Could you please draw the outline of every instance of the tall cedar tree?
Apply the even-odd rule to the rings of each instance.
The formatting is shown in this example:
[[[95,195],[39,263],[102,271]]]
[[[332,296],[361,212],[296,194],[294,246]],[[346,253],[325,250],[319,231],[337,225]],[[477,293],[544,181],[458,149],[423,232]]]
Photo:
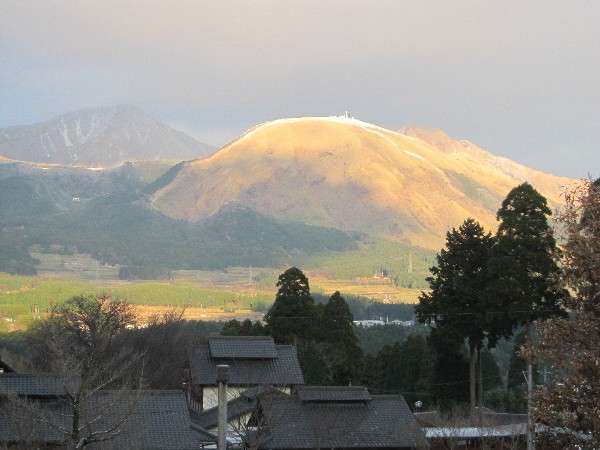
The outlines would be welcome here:
[[[456,404],[461,404],[469,399],[469,364],[462,353],[463,338],[457,335],[454,330],[447,328],[433,328],[429,336],[429,342],[433,355],[432,383],[431,388],[432,400],[436,402],[442,411],[451,411]]]
[[[562,314],[561,303],[568,295],[562,284],[557,260],[560,253],[547,218],[551,213],[545,198],[528,183],[523,183],[512,190],[507,196],[497,214],[497,218],[500,222],[490,265],[491,282],[489,286],[489,295],[500,300],[500,307],[496,306],[496,322],[499,334],[503,334],[519,325],[526,325],[538,319],[544,319]]]
[[[365,369],[368,376],[365,381],[373,391],[385,394],[403,394],[408,403],[412,405],[417,401],[422,401],[427,408],[432,405],[430,394],[431,371],[432,367],[430,347],[425,337],[421,335],[411,335],[403,342],[384,346]]]
[[[600,181],[585,180],[580,184],[569,189],[565,196],[565,206],[558,218],[558,222],[564,227],[567,241],[563,249],[564,255],[563,260],[564,276],[575,294],[568,302],[570,317],[548,320],[542,324],[542,338],[536,356],[556,370],[549,384],[537,390],[534,412],[536,421],[547,426],[549,430],[569,430],[564,433],[553,433],[545,437],[556,446],[567,449],[586,448],[600,449]]]
[[[293,343],[302,338],[310,338],[314,335],[317,318],[317,313],[314,300],[310,294],[309,281],[302,271],[295,267],[288,269],[279,276],[277,284],[278,290],[274,303],[265,316],[265,320],[272,336],[278,343]]]
[[[320,329],[317,333],[324,344],[329,363],[332,383],[338,385],[344,385],[357,382],[359,378],[363,354],[354,331],[353,316],[347,303],[337,290],[329,299],[327,303],[320,307]]]
[[[447,233],[446,248],[441,250],[437,257],[437,265],[431,268],[431,276],[427,278],[431,291],[422,293],[415,309],[418,320],[440,330],[449,335],[454,335],[462,339],[468,339],[470,351],[470,365],[471,406],[475,407],[477,395],[475,389],[478,374],[476,361],[486,338],[489,345],[494,345],[499,336],[495,333],[500,329],[494,324],[495,317],[487,313],[498,308],[493,304],[494,298],[487,295],[486,288],[488,281],[487,267],[494,242],[492,235],[485,232],[481,225],[473,219],[469,218],[458,229],[453,229]]]

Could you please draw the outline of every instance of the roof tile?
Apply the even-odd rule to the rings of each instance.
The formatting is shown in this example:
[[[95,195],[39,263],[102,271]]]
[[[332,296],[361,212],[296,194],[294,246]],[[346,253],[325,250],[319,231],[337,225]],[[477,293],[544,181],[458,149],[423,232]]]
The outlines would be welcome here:
[[[295,347],[290,345],[275,345],[277,356],[271,359],[212,358],[208,344],[198,346],[190,360],[192,380],[193,384],[206,385],[216,385],[216,366],[220,364],[229,364],[229,385],[300,385],[305,383]]]
[[[277,352],[273,338],[268,336],[242,337],[219,336],[209,338],[208,344],[210,352],[212,358],[243,359],[272,359],[277,357]]]

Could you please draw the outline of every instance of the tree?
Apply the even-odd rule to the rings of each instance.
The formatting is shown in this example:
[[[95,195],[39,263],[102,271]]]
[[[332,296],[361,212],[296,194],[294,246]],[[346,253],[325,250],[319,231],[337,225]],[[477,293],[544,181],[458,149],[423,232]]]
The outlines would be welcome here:
[[[141,388],[142,379],[143,355],[121,345],[120,339],[128,327],[134,325],[136,318],[132,306],[121,300],[114,300],[108,297],[78,296],[52,308],[49,318],[36,324],[32,331],[29,345],[33,352],[33,362],[39,372],[50,372],[62,381],[64,392],[57,412],[25,402],[17,404],[36,420],[61,434],[68,448],[82,448],[93,443],[109,440],[118,433],[133,410],[137,394]],[[96,424],[109,419],[111,425],[99,430]],[[110,389],[110,395],[104,394]]]
[[[253,322],[249,319],[245,319],[245,320],[241,322],[235,319],[232,319],[224,324],[220,334],[227,336],[260,336],[269,335],[264,325],[259,321]]]
[[[374,392],[391,393],[398,393],[403,394],[410,406],[416,401],[421,401],[426,404],[431,404],[430,397],[430,385],[432,373],[430,348],[425,337],[421,335],[411,335],[404,342],[391,345],[385,345],[375,357],[372,366],[368,368],[370,374],[369,379],[366,380],[369,386]]]
[[[562,285],[557,261],[560,255],[552,230],[548,223],[547,217],[551,215],[546,199],[528,183],[523,183],[509,192],[497,214],[497,218],[500,222],[490,262],[490,294],[501,302],[497,307],[498,315],[498,324],[505,329],[528,324],[536,320],[563,314],[562,302],[569,295]]]
[[[506,330],[496,324],[496,318],[487,314],[495,309],[494,298],[487,295],[486,288],[489,281],[487,267],[494,241],[490,233],[486,233],[481,225],[473,219],[469,218],[457,229],[453,229],[447,233],[446,248],[441,250],[437,257],[437,265],[431,268],[431,276],[427,278],[431,292],[423,292],[415,309],[418,320],[459,338],[468,340],[470,352],[470,390],[471,406],[474,410],[477,396],[476,391],[478,356],[486,338],[489,346],[493,346],[500,335],[507,334]]]
[[[330,355],[325,353],[326,349],[325,346],[320,344],[313,340],[300,340],[297,345],[298,356],[306,385],[329,385],[333,384],[333,378]]]
[[[314,300],[310,294],[309,281],[300,269],[292,267],[279,276],[277,284],[278,290],[274,303],[265,316],[265,320],[272,336],[278,343],[292,343],[301,338],[314,336],[317,314]]]
[[[481,350],[480,360],[481,358],[481,381],[483,385],[482,389],[486,391],[495,389],[502,385],[502,379],[500,373],[500,369],[492,352],[488,348]]]
[[[438,404],[441,410],[450,411],[456,404],[463,403],[470,398],[469,383],[465,380],[469,380],[469,363],[465,358],[462,351],[464,339],[453,330],[448,328],[433,328],[429,336],[429,343],[433,355],[432,370],[431,396]]]
[[[336,385],[345,385],[358,382],[360,375],[363,354],[354,331],[353,316],[347,303],[337,290],[329,299],[325,305],[320,306],[318,310],[320,317],[319,324],[315,338],[322,343],[323,354],[327,355],[326,360],[328,364],[332,383]]]
[[[600,234],[600,181],[584,180],[580,185],[570,188],[565,195],[565,206],[558,218],[565,231],[566,241],[563,250],[563,274],[575,296],[566,303],[570,312],[569,317],[555,318],[542,323],[542,337],[540,345],[535,349],[537,357],[551,365],[555,369],[550,383],[537,390],[535,401],[534,414],[538,422],[548,426],[550,430],[563,430],[561,434],[549,433],[548,439],[559,443],[564,448],[600,448]]]

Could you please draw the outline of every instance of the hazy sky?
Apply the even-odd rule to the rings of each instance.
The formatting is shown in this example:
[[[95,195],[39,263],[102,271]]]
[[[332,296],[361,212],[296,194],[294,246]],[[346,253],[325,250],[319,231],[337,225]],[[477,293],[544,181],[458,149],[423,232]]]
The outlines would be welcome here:
[[[219,145],[256,123],[285,116],[338,114],[346,110],[360,119],[395,128],[408,124],[444,129],[453,136],[469,139],[497,153],[556,174],[575,176],[600,175],[600,147],[597,142],[600,126],[600,2],[576,0],[447,0],[381,1],[293,0],[216,1],[0,0],[0,127],[35,122],[76,108],[119,103],[131,103],[207,142]]]

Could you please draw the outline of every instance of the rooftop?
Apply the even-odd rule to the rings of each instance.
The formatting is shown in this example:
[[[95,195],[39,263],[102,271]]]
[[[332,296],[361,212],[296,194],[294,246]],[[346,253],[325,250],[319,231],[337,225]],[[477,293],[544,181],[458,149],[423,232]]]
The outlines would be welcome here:
[[[427,446],[424,436],[407,404],[401,396],[371,396],[365,388],[329,387],[298,389],[298,395],[271,397],[265,402],[261,401],[261,407],[269,423],[265,440],[259,444],[261,448],[276,449],[345,448],[414,448],[420,445]]]
[[[102,391],[86,404],[82,411],[82,419],[85,423],[87,416],[94,431],[116,428],[119,432],[111,435],[111,439],[102,442],[90,444],[86,448],[97,450],[121,449],[158,450],[189,450],[199,448],[201,436],[192,429],[184,395],[181,391]],[[36,406],[39,415],[44,417],[44,421],[36,421],[30,412],[24,417],[9,408],[0,408],[0,442],[61,442],[65,436],[59,431],[59,427],[68,428],[68,420],[69,408],[66,402],[59,400],[47,401]]]
[[[273,338],[268,336],[251,336],[247,337],[227,336],[210,337],[208,343],[210,354],[212,358],[238,359],[272,359],[278,356],[275,344]]]
[[[240,337],[220,339],[211,339],[208,344],[201,345],[191,355],[190,364],[192,383],[202,385],[216,385],[217,364],[229,364],[229,384],[250,386],[255,385],[299,385],[305,383],[298,359],[296,348],[290,345],[274,345],[272,338]],[[271,354],[275,355],[271,357],[264,357]],[[230,355],[226,357],[222,355]],[[261,355],[260,359],[257,355]]]
[[[337,403],[363,402],[371,400],[371,396],[369,392],[365,387],[355,386],[304,386],[298,389],[297,394],[300,400],[304,402],[339,402]]]
[[[32,397],[51,397],[64,396],[69,391],[76,389],[79,381],[77,377],[63,377],[52,375],[38,375],[9,372],[0,373],[0,396],[14,395]]]

